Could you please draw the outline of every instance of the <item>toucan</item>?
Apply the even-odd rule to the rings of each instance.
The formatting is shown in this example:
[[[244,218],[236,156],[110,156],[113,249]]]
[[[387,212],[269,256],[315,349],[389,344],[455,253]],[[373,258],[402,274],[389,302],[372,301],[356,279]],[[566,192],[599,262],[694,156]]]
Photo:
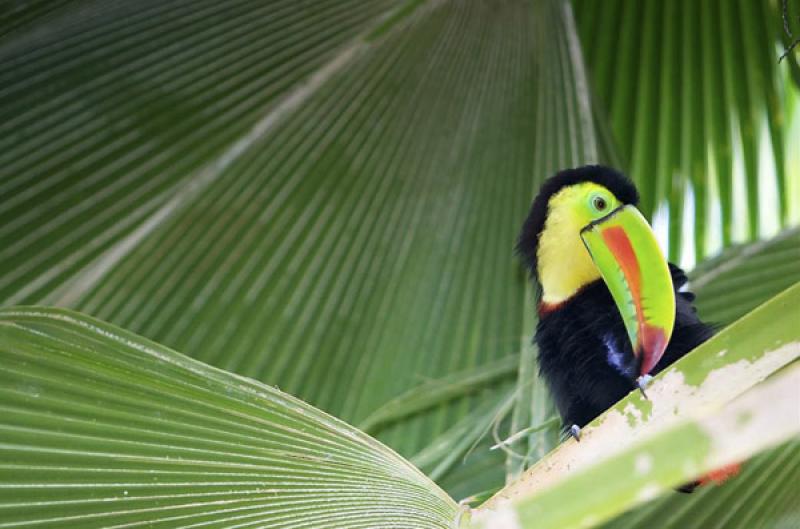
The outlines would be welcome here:
[[[565,430],[579,441],[581,428],[637,387],[644,392],[649,379],[714,335],[714,327],[700,320],[693,305],[694,295],[686,289],[688,279],[682,269],[667,261],[648,222],[637,208],[638,192],[633,183],[621,173],[609,167],[594,165],[560,171],[545,181],[533,202],[518,239],[517,250],[537,286],[538,320],[534,340],[538,348],[538,365],[564,424]],[[680,490],[689,491],[695,486],[691,483]]]

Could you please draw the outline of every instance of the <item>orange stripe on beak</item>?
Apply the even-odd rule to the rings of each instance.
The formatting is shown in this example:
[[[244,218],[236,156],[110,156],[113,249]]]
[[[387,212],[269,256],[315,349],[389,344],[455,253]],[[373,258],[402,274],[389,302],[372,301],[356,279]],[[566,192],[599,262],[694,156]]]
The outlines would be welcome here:
[[[668,339],[663,329],[649,324],[645,319],[645,312],[642,305],[642,292],[640,263],[629,238],[622,226],[609,226],[601,232],[602,238],[615,258],[624,276],[634,304],[638,330],[634,353],[639,362],[641,376],[649,373],[655,366],[663,355],[668,343]]]

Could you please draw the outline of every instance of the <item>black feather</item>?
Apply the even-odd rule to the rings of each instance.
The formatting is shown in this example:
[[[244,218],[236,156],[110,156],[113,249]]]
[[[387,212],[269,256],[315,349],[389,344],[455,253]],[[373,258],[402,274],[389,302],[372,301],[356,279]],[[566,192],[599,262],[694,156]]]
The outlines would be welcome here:
[[[541,310],[535,338],[537,344],[540,373],[548,385],[562,419],[565,429],[574,424],[583,427],[634,389],[639,371],[622,318],[606,285],[601,279],[585,286],[569,299],[555,306]],[[589,180],[607,188],[624,204],[638,204],[638,194],[633,184],[619,172],[602,166],[588,166],[562,171],[545,182],[533,203],[518,240],[517,250],[532,276],[536,277],[538,241],[546,221],[549,199],[564,187]],[[657,374],[712,336],[715,329],[699,319],[693,306],[694,294],[684,289],[689,280],[681,268],[671,263],[669,267],[676,296],[676,320],[668,347],[652,373]],[[690,493],[698,483],[689,483],[677,490]]]
[[[632,348],[622,319],[607,287],[600,279],[588,285],[567,301],[540,315],[535,338],[538,349],[540,371],[554,398],[565,427],[575,424],[584,426],[635,388],[635,381],[638,375]],[[699,320],[690,299],[691,294],[676,291],[686,284],[685,273],[678,267],[670,263],[676,294],[676,319],[670,343],[661,359],[652,372],[656,374],[714,335],[712,327]],[[620,352],[621,366],[615,367],[609,360],[609,344]]]
[[[569,299],[541,314],[535,337],[539,350],[540,371],[550,389],[566,427],[575,424],[583,426],[634,389],[638,371],[630,342],[622,319],[607,287],[601,279],[587,285]],[[535,277],[538,241],[545,224],[550,198],[565,187],[583,182],[594,182],[610,191],[624,204],[638,204],[638,193],[632,182],[616,170],[601,165],[562,170],[543,184],[524,223],[517,246],[520,255]],[[676,295],[676,322],[669,345],[653,373],[657,373],[713,335],[713,328],[699,320],[693,305],[694,294],[685,290],[688,280],[682,269],[670,263],[669,267]],[[615,364],[610,361],[609,348],[618,353]]]

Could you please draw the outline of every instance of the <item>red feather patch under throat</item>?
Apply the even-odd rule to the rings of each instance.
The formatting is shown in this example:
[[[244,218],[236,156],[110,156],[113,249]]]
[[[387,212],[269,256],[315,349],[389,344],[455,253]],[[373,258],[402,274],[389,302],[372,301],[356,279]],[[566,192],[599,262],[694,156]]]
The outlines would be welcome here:
[[[741,463],[734,463],[714,470],[706,474],[698,479],[698,483],[701,485],[705,485],[714,484],[719,485],[727,481],[740,473],[741,467]]]

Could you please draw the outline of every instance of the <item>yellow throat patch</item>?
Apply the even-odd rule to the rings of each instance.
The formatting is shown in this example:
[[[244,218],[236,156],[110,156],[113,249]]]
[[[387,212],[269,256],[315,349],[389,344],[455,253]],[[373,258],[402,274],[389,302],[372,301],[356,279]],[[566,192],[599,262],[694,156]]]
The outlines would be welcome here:
[[[580,236],[580,230],[592,220],[585,206],[588,197],[596,193],[603,193],[611,202],[609,211],[617,206],[616,199],[607,189],[593,182],[584,182],[563,189],[551,197],[548,203],[548,212],[544,228],[540,235],[537,253],[537,272],[543,291],[542,301],[547,304],[558,304],[573,296],[581,287],[601,278],[600,274],[585,247]]]

